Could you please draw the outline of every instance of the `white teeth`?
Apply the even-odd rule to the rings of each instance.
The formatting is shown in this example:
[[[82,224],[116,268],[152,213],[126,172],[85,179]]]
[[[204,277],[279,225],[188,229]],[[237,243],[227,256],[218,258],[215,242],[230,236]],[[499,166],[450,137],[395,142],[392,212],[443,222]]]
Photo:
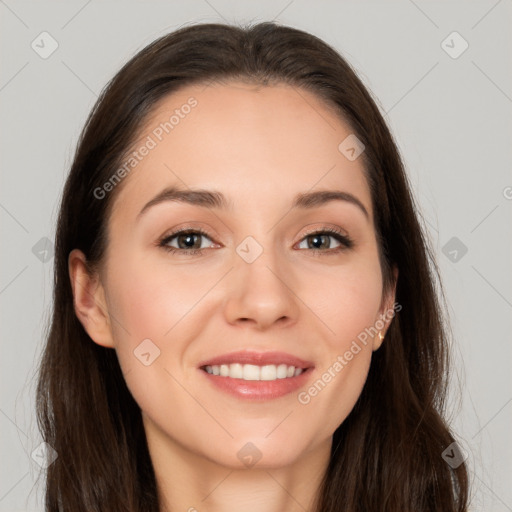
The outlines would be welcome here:
[[[277,369],[275,365],[269,365],[261,367],[260,376],[261,380],[276,380],[277,378]]]
[[[233,363],[234,364],[209,365],[205,367],[205,372],[218,376],[227,377],[252,381],[260,381],[258,380],[270,381],[297,376],[303,372],[302,368],[297,368],[285,364],[257,366],[257,365]]]
[[[288,368],[286,364],[282,364],[277,367],[277,378],[281,379],[287,377],[287,368]]]
[[[243,367],[243,379],[246,380],[260,380],[260,367],[255,365],[245,364]]]
[[[228,375],[232,378],[238,378],[242,379],[243,377],[243,365],[241,364],[236,363],[234,364],[228,365],[229,369],[229,371]]]

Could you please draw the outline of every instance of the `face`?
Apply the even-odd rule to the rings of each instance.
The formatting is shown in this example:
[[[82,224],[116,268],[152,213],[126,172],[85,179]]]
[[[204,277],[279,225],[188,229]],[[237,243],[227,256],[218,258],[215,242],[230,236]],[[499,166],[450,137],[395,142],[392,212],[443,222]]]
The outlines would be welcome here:
[[[92,291],[99,309],[78,303],[77,313],[95,342],[115,349],[129,389],[142,410],[146,431],[176,449],[231,467],[241,467],[252,457],[260,466],[275,467],[290,464],[321,446],[330,446],[333,433],[351,411],[365,383],[373,351],[382,343],[376,331],[386,332],[395,296],[389,295],[382,301],[382,279],[370,192],[363,171],[362,158],[349,159],[337,147],[353,132],[318,97],[285,85],[260,87],[235,82],[204,87],[188,87],[164,99],[147,123],[135,147],[139,156],[125,168],[108,225],[109,241],[102,269]],[[76,276],[78,264],[70,257],[70,272]]]

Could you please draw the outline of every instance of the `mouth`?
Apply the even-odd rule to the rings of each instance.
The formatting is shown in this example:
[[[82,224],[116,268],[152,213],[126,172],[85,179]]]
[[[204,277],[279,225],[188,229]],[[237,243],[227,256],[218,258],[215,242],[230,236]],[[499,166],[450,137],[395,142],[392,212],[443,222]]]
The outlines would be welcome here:
[[[243,399],[260,400],[267,400],[277,398],[289,394],[305,384],[314,368],[313,363],[282,352],[268,352],[264,353],[251,351],[242,351],[217,357],[201,363],[198,368],[214,388]]]
[[[210,365],[206,365],[200,368],[211,375],[223,377],[228,377],[234,379],[240,379],[246,381],[274,381],[278,379],[287,379],[296,377],[308,369],[285,364],[260,366],[251,364],[231,363],[233,364]]]

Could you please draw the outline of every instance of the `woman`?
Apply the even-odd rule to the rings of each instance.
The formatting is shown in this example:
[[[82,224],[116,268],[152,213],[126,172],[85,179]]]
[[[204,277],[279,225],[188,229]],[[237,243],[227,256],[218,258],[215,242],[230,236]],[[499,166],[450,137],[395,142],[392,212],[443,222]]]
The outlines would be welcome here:
[[[43,437],[59,456],[47,469],[46,510],[107,511],[249,510],[254,511],[466,511],[469,497],[465,464],[448,464],[441,454],[455,441],[443,417],[447,370],[447,331],[436,294],[437,268],[419,223],[410,188],[395,143],[370,94],[343,58],[318,38],[291,28],[264,23],[247,28],[210,24],[187,27],[154,41],[126,64],[103,92],[84,128],[63,195],[56,239],[54,313],[38,380],[38,418]]]

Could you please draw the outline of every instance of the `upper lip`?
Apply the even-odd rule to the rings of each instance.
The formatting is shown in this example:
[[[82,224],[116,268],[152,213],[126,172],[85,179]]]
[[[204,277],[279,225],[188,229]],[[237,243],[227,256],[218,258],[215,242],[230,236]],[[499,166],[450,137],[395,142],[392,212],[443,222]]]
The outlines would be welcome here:
[[[260,352],[249,350],[244,350],[220,355],[199,363],[199,367],[236,363],[257,365],[257,366],[286,364],[286,365],[304,369],[309,368],[314,366],[312,362],[308,361],[287,353],[274,351],[264,352]]]

